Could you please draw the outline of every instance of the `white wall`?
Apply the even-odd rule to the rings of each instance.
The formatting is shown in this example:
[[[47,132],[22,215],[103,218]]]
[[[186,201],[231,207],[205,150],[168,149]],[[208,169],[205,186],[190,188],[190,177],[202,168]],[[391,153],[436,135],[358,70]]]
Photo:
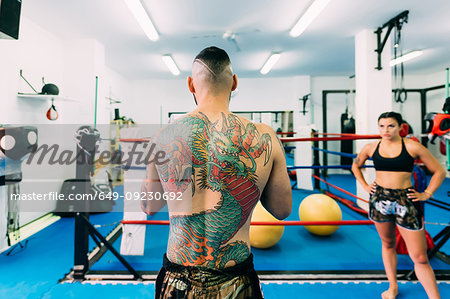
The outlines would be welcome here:
[[[162,123],[167,123],[168,112],[178,111],[185,112],[195,109],[195,104],[192,96],[188,90],[186,80],[184,79],[162,80],[141,80],[132,82],[131,87],[126,99],[126,103],[122,110],[124,115],[131,118],[139,124],[160,124],[161,120],[161,108],[162,110]]]
[[[144,80],[131,83],[131,91],[126,101],[127,105],[123,108],[124,114],[132,118],[140,124],[159,124],[160,120],[160,110],[162,106],[162,122],[167,124],[167,117],[169,112],[185,112],[194,110],[196,106],[192,94],[189,92],[185,78],[180,79],[168,80]],[[231,99],[230,110],[235,111],[258,111],[291,110],[298,111],[300,106],[298,98],[310,92],[309,85],[309,77],[306,76],[302,77],[253,79],[251,78],[238,78],[238,93]]]
[[[95,108],[95,77],[98,76],[97,107],[97,124],[109,124],[111,108],[105,97],[111,96],[119,98],[124,97],[129,89],[129,82],[121,76],[105,66],[105,49],[98,41],[89,39],[77,40],[64,40],[43,29],[25,17],[21,18],[21,30],[19,40],[0,40],[0,124],[17,125],[33,125],[39,128],[39,144],[48,143],[57,143],[61,146],[61,150],[75,150],[75,144],[72,137],[75,129],[84,124],[93,125],[95,120],[94,114]],[[45,193],[53,191],[59,191],[64,180],[75,177],[75,165],[61,166],[38,165],[34,164],[22,166],[23,178],[21,185],[21,193]],[[55,98],[54,103],[59,114],[59,119],[55,121],[48,121],[45,115],[51,104],[49,98],[34,98],[18,97],[17,92],[33,93],[32,89],[19,76],[19,69],[39,93],[43,85],[42,76],[46,83],[54,83],[59,87],[60,97]],[[54,202],[40,202],[38,207],[21,204],[20,225],[23,225],[53,210],[55,206]]]

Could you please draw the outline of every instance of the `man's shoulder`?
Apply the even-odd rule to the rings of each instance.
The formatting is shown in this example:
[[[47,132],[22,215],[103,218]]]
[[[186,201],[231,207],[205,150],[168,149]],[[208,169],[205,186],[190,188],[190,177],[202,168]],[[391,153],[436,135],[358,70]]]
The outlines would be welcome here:
[[[262,123],[257,123],[255,124],[257,128],[266,132],[275,134],[275,132],[272,127],[266,124]]]
[[[255,125],[259,133],[262,134],[266,133],[270,135],[272,138],[277,136],[273,128],[270,126],[266,124],[262,123],[255,123]]]
[[[271,133],[275,134],[273,128],[266,124],[262,123],[255,123],[250,120],[246,118],[233,113],[230,113],[230,115],[239,119],[243,124],[247,125],[248,123],[252,123],[258,130],[261,133]]]

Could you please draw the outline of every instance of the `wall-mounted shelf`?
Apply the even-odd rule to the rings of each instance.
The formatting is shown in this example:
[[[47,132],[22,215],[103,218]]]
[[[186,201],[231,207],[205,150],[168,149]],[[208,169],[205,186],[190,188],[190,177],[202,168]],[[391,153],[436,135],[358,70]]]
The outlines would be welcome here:
[[[63,101],[78,102],[77,100],[64,97],[57,95],[51,95],[31,94],[22,94],[21,93],[17,94],[17,96],[18,98],[34,100],[51,100],[52,98],[56,101]]]

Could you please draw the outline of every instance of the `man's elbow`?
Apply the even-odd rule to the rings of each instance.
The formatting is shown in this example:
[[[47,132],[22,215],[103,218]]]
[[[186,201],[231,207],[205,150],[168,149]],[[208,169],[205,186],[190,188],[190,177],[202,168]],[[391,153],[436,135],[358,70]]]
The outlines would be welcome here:
[[[146,214],[150,216],[154,215],[157,212],[151,211],[151,207],[149,201],[147,200],[142,200],[141,203],[141,210]]]
[[[290,215],[292,211],[292,207],[289,207],[289,209],[286,209],[281,211],[277,213],[275,214],[277,215],[273,215],[276,219],[280,220],[284,220],[285,219]]]
[[[273,216],[279,220],[282,220],[288,217],[292,212],[292,198],[293,197],[289,196],[290,201],[289,199],[285,204],[279,206],[279,207],[276,211]]]

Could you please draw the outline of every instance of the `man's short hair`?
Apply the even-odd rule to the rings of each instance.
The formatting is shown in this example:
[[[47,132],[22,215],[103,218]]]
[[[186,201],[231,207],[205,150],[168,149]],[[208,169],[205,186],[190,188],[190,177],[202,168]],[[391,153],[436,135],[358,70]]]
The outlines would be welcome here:
[[[231,63],[230,59],[228,55],[224,50],[214,46],[212,46],[202,50],[194,59],[194,63],[197,62],[203,65],[209,72],[211,76],[210,77],[211,81],[221,80],[222,74],[226,69],[230,67]]]

